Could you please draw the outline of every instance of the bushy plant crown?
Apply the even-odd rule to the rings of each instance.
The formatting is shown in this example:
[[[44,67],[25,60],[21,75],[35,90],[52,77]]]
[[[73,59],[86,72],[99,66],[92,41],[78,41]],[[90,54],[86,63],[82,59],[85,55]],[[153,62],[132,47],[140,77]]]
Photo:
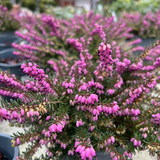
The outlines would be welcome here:
[[[86,42],[84,39],[81,44],[82,48],[77,59],[72,59],[68,56],[58,60],[50,60],[49,63],[53,68],[55,72],[53,75],[48,75],[36,64],[31,62],[23,63],[21,67],[24,73],[32,77],[32,80],[27,80],[24,82],[19,81],[14,75],[10,75],[6,72],[0,72],[0,82],[5,86],[0,88],[0,94],[15,97],[17,101],[5,102],[2,103],[3,108],[0,109],[0,114],[1,120],[8,120],[11,126],[17,126],[30,127],[23,133],[14,133],[14,138],[11,145],[16,146],[30,142],[25,153],[17,158],[19,160],[26,159],[30,159],[38,149],[44,144],[47,148],[47,152],[38,159],[52,159],[56,158],[61,159],[68,155],[72,158],[91,159],[96,155],[96,151],[109,152],[113,160],[131,159],[135,150],[141,150],[148,149],[151,155],[160,154],[159,130],[160,118],[158,97],[152,94],[157,83],[159,82],[158,69],[160,65],[160,59],[156,50],[160,42],[158,41],[149,48],[146,49],[138,58],[125,52],[117,46],[115,42],[108,44],[103,42],[99,45],[97,56],[100,59],[96,62],[92,60],[93,56],[88,51],[85,44]],[[146,56],[153,58],[147,64],[143,63]],[[154,51],[155,55],[152,54]]]

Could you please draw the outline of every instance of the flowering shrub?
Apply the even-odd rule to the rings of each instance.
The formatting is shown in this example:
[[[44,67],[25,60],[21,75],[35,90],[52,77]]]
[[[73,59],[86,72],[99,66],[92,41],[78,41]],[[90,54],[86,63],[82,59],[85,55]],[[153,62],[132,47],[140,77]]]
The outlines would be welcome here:
[[[124,13],[123,15],[125,22],[126,23],[132,28],[132,32],[137,34],[144,38],[151,37],[152,37],[156,38],[158,34],[159,36],[160,22],[159,18],[160,14],[160,9],[159,11],[155,13],[149,12],[144,15],[141,15],[141,14],[137,12],[133,13]]]
[[[8,10],[7,8],[2,6],[1,4],[0,7],[0,31],[14,31],[18,29],[19,27],[19,22],[15,19],[14,14],[9,11]]]
[[[47,61],[53,58],[58,59],[61,57],[65,57],[69,54],[73,56],[73,57],[77,57],[78,54],[82,49],[84,41],[86,46],[89,50],[90,53],[94,55],[94,59],[97,60],[96,51],[101,41],[104,40],[109,39],[110,41],[115,40],[119,43],[124,39],[132,37],[133,35],[129,33],[131,30],[131,28],[126,26],[126,25],[122,20],[116,23],[113,21],[113,17],[104,18],[103,16],[99,15],[94,15],[92,11],[88,14],[80,15],[81,16],[76,16],[72,19],[67,20],[60,20],[56,19],[51,16],[47,15],[43,15],[38,18],[33,17],[31,21],[33,25],[30,25],[23,23],[23,25],[27,31],[27,32],[23,34],[20,31],[16,32],[17,36],[18,36],[25,40],[29,42],[29,44],[22,44],[24,45],[16,44],[12,46],[18,50],[13,53],[19,55],[23,55],[28,58],[33,62],[39,63],[39,62],[43,65],[43,69],[49,67]]]
[[[154,51],[159,47],[160,42],[158,41],[149,48],[148,48],[137,58],[131,55],[130,52],[124,52],[114,41],[111,45],[103,42],[99,45],[97,56],[99,60],[95,62],[92,55],[88,51],[85,39],[78,57],[74,60],[69,56],[63,57],[59,60],[49,60],[49,63],[55,71],[54,75],[49,75],[34,62],[23,63],[21,67],[24,73],[33,78],[22,82],[16,79],[14,75],[10,75],[6,72],[0,72],[0,82],[5,87],[0,87],[0,94],[8,96],[14,97],[18,100],[9,102],[3,102],[0,111],[0,119],[9,121],[12,126],[16,125],[30,128],[24,129],[24,133],[14,133],[14,138],[12,141],[12,146],[18,146],[25,143],[29,143],[25,153],[17,158],[17,160],[30,159],[38,149],[44,144],[47,148],[46,154],[41,156],[39,159],[45,159],[56,158],[60,159],[68,156],[74,159],[91,159],[96,156],[96,151],[109,152],[113,160],[123,160],[131,159],[136,150],[143,150],[148,149],[151,155],[160,155],[160,143],[159,139],[160,133],[159,127],[160,121],[159,98],[153,92],[159,79],[158,69],[160,64],[159,52]],[[146,66],[143,58],[148,57],[152,58]],[[155,56],[151,56],[153,51]]]

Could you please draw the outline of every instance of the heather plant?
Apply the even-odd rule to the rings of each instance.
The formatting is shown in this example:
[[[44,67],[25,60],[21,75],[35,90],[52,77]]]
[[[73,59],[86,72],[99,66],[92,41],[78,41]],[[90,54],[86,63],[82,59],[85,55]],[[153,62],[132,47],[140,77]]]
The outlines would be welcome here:
[[[155,13],[149,12],[144,15],[141,14],[137,12],[133,13],[124,13],[123,15],[124,21],[125,19],[126,24],[132,28],[132,33],[134,33],[142,37],[143,38],[153,37],[154,38],[158,36],[159,35],[160,23],[159,17],[160,15],[160,10]]]
[[[20,27],[19,22],[15,19],[14,14],[9,11],[8,11],[7,7],[2,7],[4,6],[0,5],[0,30],[1,32],[8,31],[14,31],[16,30]]]
[[[49,16],[41,16],[39,17],[35,15],[31,16],[27,15],[26,17],[25,15],[25,20],[22,21],[21,24],[25,30],[24,34],[23,32],[18,31],[14,33],[21,38],[26,43],[22,44],[17,44],[13,43],[12,46],[18,50],[14,52],[14,54],[19,55],[23,55],[28,59],[33,62],[41,63],[44,69],[45,68],[49,67],[47,63],[47,62],[51,57],[57,59],[61,56],[65,56],[64,57],[68,54],[67,53],[63,48],[64,44],[62,39],[61,38],[62,35],[59,23],[59,21],[55,20],[53,17]],[[31,24],[29,26],[28,22],[29,23]],[[22,18],[20,20],[24,18],[22,16]]]
[[[23,26],[26,30],[25,34],[19,31],[15,34],[20,37],[24,40],[28,42],[28,44],[13,44],[13,47],[17,49],[13,54],[19,55],[23,55],[29,59],[33,62],[40,63],[45,68],[49,68],[48,60],[52,59],[59,59],[68,55],[68,54],[72,55],[72,58],[77,57],[82,48],[83,41],[88,42],[85,44],[89,51],[94,57],[95,60],[97,60],[96,49],[99,45],[101,41],[105,41],[107,37],[109,41],[116,40],[119,45],[124,39],[131,38],[133,35],[129,33],[131,30],[131,28],[126,26],[126,24],[122,21],[115,23],[113,17],[108,17],[104,18],[103,16],[97,14],[96,16],[93,12],[89,12],[91,13],[78,16],[78,15],[71,19],[67,20],[56,19],[52,16],[43,14],[38,18],[34,17],[31,21],[31,25],[26,24],[23,20]],[[25,18],[29,19],[26,22],[31,18]]]
[[[85,39],[83,41],[79,56],[73,59],[69,55],[58,60],[49,60],[49,64],[53,67],[54,73],[50,75],[33,62],[29,62],[23,63],[21,67],[24,73],[33,78],[22,82],[14,76],[2,71],[0,73],[0,82],[4,87],[0,87],[0,94],[13,97],[18,100],[7,102],[2,101],[2,108],[0,108],[0,116],[1,120],[8,120],[11,126],[21,126],[25,128],[23,133],[19,132],[13,134],[12,146],[18,146],[27,142],[28,146],[25,153],[16,158],[19,160],[24,160],[32,159],[32,157],[38,149],[45,145],[47,149],[46,153],[37,159],[62,159],[67,156],[73,159],[79,159],[90,160],[97,155],[95,151],[108,152],[113,160],[123,160],[131,159],[136,150],[144,150],[148,149],[151,156],[157,154],[160,158],[160,143],[159,139],[160,133],[160,127],[159,129],[160,119],[159,98],[153,91],[159,92],[158,87],[156,90],[156,85],[159,81],[159,68],[160,64],[159,51],[155,52],[160,46],[160,41],[158,41],[147,49],[138,57],[133,56],[130,52],[124,52],[114,41],[110,44],[102,42],[98,48],[97,57],[99,60],[95,62],[91,53],[89,54]],[[149,65],[143,62],[147,56],[152,58]]]

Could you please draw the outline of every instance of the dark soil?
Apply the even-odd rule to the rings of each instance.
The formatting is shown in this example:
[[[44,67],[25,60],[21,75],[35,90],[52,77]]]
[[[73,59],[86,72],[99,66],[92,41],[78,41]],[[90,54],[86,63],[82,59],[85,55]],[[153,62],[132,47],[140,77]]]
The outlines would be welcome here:
[[[5,157],[7,156],[4,156],[0,151],[0,160],[9,160]]]
[[[16,64],[24,61],[26,59],[23,57],[19,57],[13,58],[9,57],[7,58],[2,58],[0,61],[1,63],[10,64]]]

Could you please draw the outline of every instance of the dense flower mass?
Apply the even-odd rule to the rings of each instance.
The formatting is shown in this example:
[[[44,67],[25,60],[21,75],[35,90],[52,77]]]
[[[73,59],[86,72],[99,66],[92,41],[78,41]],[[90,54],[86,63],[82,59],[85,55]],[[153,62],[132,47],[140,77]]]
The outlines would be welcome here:
[[[94,59],[97,60],[96,51],[101,41],[106,41],[106,37],[109,41],[116,40],[118,44],[123,40],[134,36],[130,33],[131,29],[123,20],[121,20],[115,23],[113,17],[104,17],[100,15],[96,15],[92,12],[86,14],[80,15],[68,20],[55,19],[55,18],[49,15],[40,15],[39,17],[35,16],[31,17],[27,15],[19,18],[22,26],[26,29],[25,33],[18,31],[16,33],[17,36],[25,40],[25,44],[17,44],[13,43],[13,47],[17,50],[13,54],[20,55],[24,55],[28,59],[33,62],[39,63],[39,64],[43,65],[43,68],[50,68],[47,60],[55,59],[68,56],[69,54],[73,56],[78,56],[79,52],[83,50],[84,45],[86,46],[90,54],[92,54]]]
[[[158,94],[160,91],[157,86],[160,82],[159,68],[160,66],[160,41],[158,40],[153,44],[146,48],[139,46],[132,46],[141,42],[140,38],[128,41],[122,41],[134,37],[131,33],[132,29],[129,25],[129,20],[133,20],[135,26],[139,23],[140,15],[127,15],[115,23],[113,17],[106,17],[90,12],[67,20],[57,19],[49,15],[32,16],[26,15],[16,18],[20,20],[21,26],[25,27],[25,32],[16,31],[16,35],[23,39],[23,43],[17,44],[13,43],[14,51],[14,55],[24,55],[28,60],[20,66],[23,71],[29,78],[23,82],[7,71],[0,71],[0,95],[4,96],[8,96],[16,100],[3,101],[0,110],[0,121],[9,121],[11,126],[15,126],[26,127],[23,133],[14,133],[14,137],[12,141],[12,146],[18,146],[27,143],[29,144],[24,154],[18,156],[16,160],[30,160],[37,150],[43,146],[47,148],[46,153],[42,154],[39,160],[52,159],[64,159],[67,157],[74,159],[92,160],[94,158],[98,158],[96,152],[108,152],[113,160],[126,160],[131,159],[136,150],[143,150],[148,149],[151,156],[157,154],[160,158],[160,111],[159,107],[160,103]],[[143,21],[143,29],[140,34],[150,34],[149,27],[151,27],[152,21],[158,24],[153,15],[147,14]],[[8,11],[0,6],[4,13]]]
[[[22,64],[21,68],[25,74],[32,78],[23,82],[19,80],[13,75],[9,75],[9,72],[0,72],[0,82],[3,86],[0,87],[0,94],[16,98],[16,101],[6,102],[2,103],[3,107],[0,110],[0,120],[9,120],[12,126],[18,124],[21,126],[30,126],[30,128],[23,133],[16,133],[12,142],[13,146],[31,142],[24,155],[20,155],[17,160],[27,159],[34,154],[36,150],[44,144],[47,148],[46,155],[42,155],[40,159],[55,158],[59,158],[67,156],[79,158],[86,160],[96,157],[96,151],[106,151],[110,153],[111,158],[115,160],[127,159],[131,159],[136,149],[149,149],[150,154],[159,154],[160,141],[158,140],[160,119],[157,98],[154,96],[153,91],[159,81],[159,74],[158,70],[159,64],[159,52],[157,51],[160,46],[158,41],[149,48],[144,50],[144,52],[138,57],[131,55],[129,51],[125,51],[114,42],[110,44],[103,42],[97,48],[97,61],[94,60],[88,49],[87,41],[83,38],[77,40],[75,48],[77,48],[77,42],[81,44],[78,57],[64,56],[59,60],[50,59],[48,62],[54,70],[54,75],[49,75],[34,62],[27,62]],[[152,58],[152,60],[146,62],[146,57]],[[156,145],[157,149],[153,150]],[[49,24],[54,26],[52,22]],[[76,43],[73,39],[72,43]]]
[[[124,22],[126,22],[126,25],[130,26],[132,28],[132,32],[134,32],[144,38],[151,37],[157,37],[159,35],[160,23],[159,18],[160,14],[160,10],[156,12],[157,13],[148,12],[144,15],[140,14],[139,12],[131,13],[124,13],[123,18],[124,16]]]

